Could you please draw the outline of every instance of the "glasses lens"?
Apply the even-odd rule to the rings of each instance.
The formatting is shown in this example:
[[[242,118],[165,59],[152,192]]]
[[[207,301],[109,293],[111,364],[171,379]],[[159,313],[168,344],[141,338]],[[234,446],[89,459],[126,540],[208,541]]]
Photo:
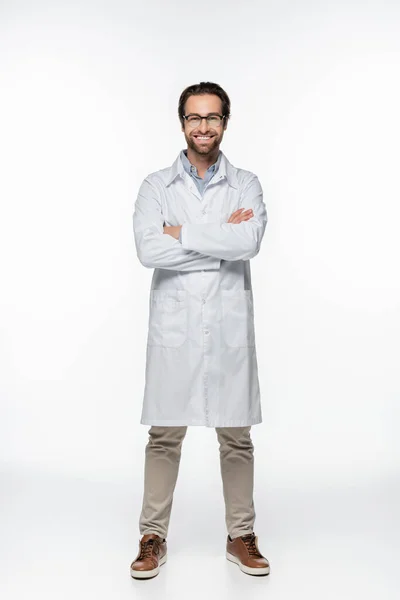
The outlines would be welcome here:
[[[195,116],[189,116],[187,119],[187,121],[190,127],[196,127],[200,125],[201,120],[199,117]]]
[[[215,115],[208,117],[207,120],[208,124],[212,127],[216,127],[220,125],[222,120],[219,116]]]

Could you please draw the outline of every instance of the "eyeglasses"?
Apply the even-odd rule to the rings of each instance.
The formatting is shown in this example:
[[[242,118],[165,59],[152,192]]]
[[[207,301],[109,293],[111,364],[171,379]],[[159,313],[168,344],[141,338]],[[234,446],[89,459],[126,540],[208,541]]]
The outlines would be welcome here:
[[[205,117],[201,117],[200,115],[194,114],[188,115],[183,115],[183,117],[191,128],[198,127],[201,123],[203,119],[206,119],[209,126],[216,127],[220,126],[223,120],[227,116],[216,114],[211,114]]]

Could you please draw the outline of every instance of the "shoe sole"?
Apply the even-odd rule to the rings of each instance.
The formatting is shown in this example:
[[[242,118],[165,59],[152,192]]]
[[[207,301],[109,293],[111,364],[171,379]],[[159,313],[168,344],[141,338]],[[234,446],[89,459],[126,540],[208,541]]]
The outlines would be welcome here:
[[[132,569],[131,567],[130,571],[131,577],[135,578],[136,579],[145,579],[152,578],[158,575],[160,568],[167,560],[167,554],[165,554],[159,561],[158,565],[155,569],[142,571]]]
[[[238,558],[227,551],[226,554],[226,558],[230,561],[238,565],[241,570],[245,573],[251,575],[268,575],[270,572],[270,566],[262,567],[248,567],[242,564]]]

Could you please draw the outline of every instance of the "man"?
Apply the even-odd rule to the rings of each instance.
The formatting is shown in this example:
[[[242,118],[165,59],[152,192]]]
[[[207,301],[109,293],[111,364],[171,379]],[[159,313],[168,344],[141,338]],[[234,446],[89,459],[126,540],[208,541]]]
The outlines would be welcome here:
[[[262,189],[258,179],[252,172],[234,167],[219,148],[230,116],[230,99],[218,83],[202,82],[185,88],[179,100],[178,114],[187,145],[180,153],[172,166],[150,174],[142,182],[135,205],[133,227],[138,258],[145,267],[154,268],[150,293],[145,386],[141,423],[150,426],[145,459],[144,497],[140,521],[139,553],[131,565],[131,577],[144,579],[156,576],[167,557],[166,540],[183,439],[190,424],[215,427],[220,446],[220,463],[226,512],[225,517],[228,534],[226,542],[226,559],[236,563],[246,574],[263,575],[269,574],[269,563],[259,550],[258,539],[253,530],[255,518],[253,495],[254,449],[250,435],[251,426],[262,422],[255,341],[253,297],[251,284],[250,261],[259,252],[267,221]]]

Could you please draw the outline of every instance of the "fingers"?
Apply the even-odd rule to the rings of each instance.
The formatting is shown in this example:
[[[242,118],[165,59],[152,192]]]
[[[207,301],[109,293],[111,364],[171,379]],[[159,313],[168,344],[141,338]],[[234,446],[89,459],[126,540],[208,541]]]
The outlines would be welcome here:
[[[244,221],[248,221],[253,215],[250,214],[250,215],[239,216],[235,218],[230,222],[238,224]]]
[[[227,222],[230,223],[239,223],[243,221],[245,221],[251,218],[254,214],[252,209],[245,210],[242,208],[232,213],[232,214]]]
[[[230,215],[230,216],[227,222],[229,222],[227,223],[233,222],[234,218],[243,210],[242,208],[235,211]]]
[[[245,209],[241,208],[234,212],[232,214],[228,222],[236,223],[240,223],[243,220],[247,220],[247,219],[252,217],[253,213],[252,209],[249,209],[243,212],[241,212]]]

